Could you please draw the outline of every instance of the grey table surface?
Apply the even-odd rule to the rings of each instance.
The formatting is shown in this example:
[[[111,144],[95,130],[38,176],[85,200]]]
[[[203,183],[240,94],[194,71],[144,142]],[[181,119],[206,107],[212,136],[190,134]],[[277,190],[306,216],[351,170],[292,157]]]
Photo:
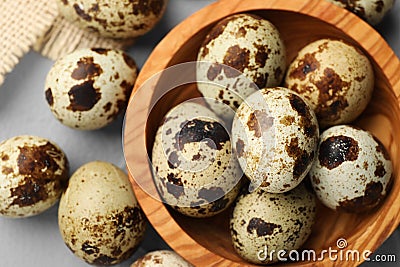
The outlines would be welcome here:
[[[111,162],[122,168],[125,166],[122,148],[122,117],[117,121],[104,129],[88,132],[76,131],[63,126],[53,117],[46,104],[43,91],[45,77],[54,62],[34,52],[29,52],[16,67],[12,73],[8,75],[5,82],[0,89],[0,141],[16,135],[25,134],[37,135],[48,138],[59,144],[67,154],[71,164],[71,171],[76,170],[80,165],[93,160],[103,160]],[[74,256],[65,246],[59,233],[57,221],[57,212],[58,204],[42,214],[34,217],[23,219],[16,219],[0,218],[0,266],[32,266],[60,266],[87,266],[89,265]],[[166,14],[158,25],[148,34],[140,39],[129,51],[141,68],[151,51],[168,31],[192,13],[214,1],[206,0],[170,0]],[[400,1],[397,1],[394,7],[381,24],[376,27],[398,56],[400,56]],[[136,252],[131,258],[116,266],[128,266],[136,259],[150,250],[169,248],[150,226],[143,242]],[[400,227],[392,235],[375,253],[384,255],[391,254],[396,255],[397,262],[388,263],[384,266],[400,266]],[[381,266],[384,264],[370,262],[364,266]]]

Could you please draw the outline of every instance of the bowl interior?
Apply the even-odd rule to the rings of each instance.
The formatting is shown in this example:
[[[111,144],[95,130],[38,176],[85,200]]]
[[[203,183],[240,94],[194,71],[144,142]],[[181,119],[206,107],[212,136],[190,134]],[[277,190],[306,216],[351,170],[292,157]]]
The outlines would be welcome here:
[[[293,60],[300,48],[313,41],[322,38],[342,39],[360,48],[370,59],[373,65],[375,73],[375,88],[372,100],[366,110],[354,123],[364,129],[370,131],[382,142],[389,152],[393,161],[394,169],[394,178],[392,191],[381,206],[374,211],[367,214],[353,214],[339,213],[318,205],[317,221],[310,237],[303,247],[320,251],[329,247],[336,248],[336,242],[338,238],[345,238],[350,247],[362,248],[373,250],[384,241],[392,230],[384,227],[379,229],[379,223],[395,201],[399,186],[398,175],[400,162],[398,155],[400,144],[400,115],[398,101],[389,81],[372,56],[365,51],[362,46],[336,27],[316,18],[295,12],[279,10],[252,10],[248,12],[264,17],[273,23],[279,30],[284,40],[288,56],[287,65]],[[195,219],[186,217],[168,209],[171,216],[187,234],[199,244],[214,253],[228,260],[239,263],[244,262],[237,255],[232,247],[229,231],[229,218],[230,210],[211,218],[205,219]],[[200,96],[195,84],[188,84],[177,88],[162,97],[153,108],[147,121],[145,139],[148,155],[151,155],[155,134],[165,114],[174,106],[185,100]],[[210,24],[198,32],[170,57],[168,66],[196,60],[198,50],[203,39],[214,24]],[[160,82],[155,86],[153,98],[164,92]],[[363,244],[366,234],[381,231],[378,235],[372,235],[371,240],[367,240],[367,244]],[[188,75],[195,75],[194,70],[190,70]],[[398,222],[393,221],[388,223],[397,224]]]

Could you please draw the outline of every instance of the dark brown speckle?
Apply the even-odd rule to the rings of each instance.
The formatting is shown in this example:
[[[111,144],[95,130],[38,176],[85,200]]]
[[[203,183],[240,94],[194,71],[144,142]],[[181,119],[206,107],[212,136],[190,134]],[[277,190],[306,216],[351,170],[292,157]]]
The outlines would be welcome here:
[[[388,152],[384,146],[379,139],[378,140],[375,136],[373,137],[377,144],[376,148],[376,152],[382,154],[386,160],[390,160],[390,156]]]
[[[268,59],[271,52],[271,48],[270,50],[267,46],[261,45],[254,45],[257,51],[255,56],[255,60],[257,67],[261,67],[262,68],[265,66],[266,62]]]
[[[92,21],[92,17],[83,10],[82,10],[78,4],[74,4],[73,7],[75,10],[76,14],[84,20],[89,22]]]
[[[178,150],[183,150],[186,143],[188,143],[205,141],[208,146],[213,149],[221,150],[223,146],[226,142],[230,140],[229,135],[225,129],[220,123],[216,122],[203,121],[198,119],[194,119],[181,125],[181,130],[176,134],[175,139],[176,143],[175,145]]]
[[[381,13],[383,9],[384,5],[384,1],[380,0],[378,1],[376,1],[375,4],[376,5],[375,10],[376,12]]]
[[[249,64],[250,57],[250,53],[248,49],[244,48],[240,48],[239,44],[229,47],[225,55],[223,60],[223,64],[233,68],[242,73],[247,68]],[[231,74],[231,72],[227,72],[228,68],[225,68],[225,75],[229,78],[237,77],[238,75],[237,73]]]
[[[107,55],[110,50],[111,49],[97,48],[94,48],[90,49],[94,52],[95,52],[102,55]]]
[[[8,175],[14,172],[13,168],[4,166],[2,168],[2,172],[4,175]]]
[[[212,202],[212,205],[210,209],[211,212],[217,212],[224,209],[228,204],[230,199],[222,197],[224,198],[217,199],[216,201]]]
[[[310,154],[306,151],[302,149],[300,149],[299,144],[298,138],[296,136],[295,138],[291,138],[290,144],[286,145],[285,149],[288,155],[294,159],[293,176],[294,178],[298,179],[305,171],[310,164],[311,164],[314,157],[314,151]]]
[[[217,76],[221,73],[222,69],[222,65],[217,63],[212,63],[214,64],[211,64],[207,72],[207,76],[208,80],[213,81],[215,80]]]
[[[106,112],[110,111],[111,107],[112,107],[112,103],[111,102],[107,102],[103,107],[104,112]]]
[[[305,80],[306,76],[310,73],[315,71],[316,70],[320,67],[320,64],[313,54],[308,53],[304,55],[304,58],[299,61],[298,66],[289,73],[289,77],[301,80]]]
[[[263,220],[260,218],[252,218],[249,222],[247,228],[247,232],[251,235],[254,231],[255,230],[258,237],[269,235],[271,235],[273,234],[275,229],[282,231],[282,227],[273,223],[268,223]]]
[[[94,264],[101,265],[111,265],[117,261],[117,259],[103,254],[100,254],[93,262]]]
[[[381,177],[381,178],[385,176],[386,172],[386,170],[385,169],[382,161],[378,161],[376,168],[374,172],[374,175],[377,177]]]
[[[248,119],[247,125],[250,131],[254,131],[254,135],[258,138],[262,136],[262,133],[267,131],[272,127],[274,122],[274,118],[269,116],[266,112],[259,110],[255,110],[255,111],[251,113]]]
[[[168,181],[166,184],[167,189],[168,193],[172,194],[174,197],[178,199],[180,196],[184,195],[184,189],[183,184],[180,178],[176,178],[174,175],[174,174],[171,173],[167,175],[167,179]]]
[[[122,52],[123,58],[126,64],[132,69],[137,69],[136,63],[135,62],[132,57],[131,57],[127,54],[123,52],[123,54]]]
[[[91,246],[89,241],[87,241],[82,244],[81,249],[85,254],[90,255],[94,254],[95,253],[99,253],[100,249],[95,246]]]
[[[331,68],[326,68],[324,71],[324,76],[319,81],[315,82],[315,86],[319,89],[318,105],[315,110],[317,117],[322,119],[325,121],[332,121],[336,120],[340,117],[341,111],[348,107],[348,103],[344,94],[345,88],[349,88],[350,84],[341,80],[340,76]],[[328,105],[324,103],[332,103]]]
[[[90,80],[84,82],[81,84],[73,86],[68,93],[70,101],[70,105],[66,108],[69,110],[76,111],[87,111],[92,109],[101,98],[101,94],[99,89],[93,87],[94,81]]]
[[[338,136],[333,136],[323,141],[320,145],[318,158],[321,165],[331,170],[332,169],[337,167],[346,161],[355,161],[358,157],[359,149],[357,141],[352,138],[347,136],[340,135]]]
[[[60,168],[54,159],[62,157],[62,152],[55,147],[51,143],[47,143],[41,146],[37,146],[29,147],[30,146],[19,147],[20,153],[17,159],[17,162],[19,174],[25,176],[25,179],[16,187],[11,189],[11,195],[13,198],[13,202],[9,205],[17,205],[21,207],[29,206],[43,200],[47,200],[48,195],[46,187],[49,183],[54,183],[54,190],[61,190],[66,187],[66,185],[68,178],[68,163],[66,163],[66,168],[60,175],[55,175],[55,172]]]
[[[176,151],[172,151],[174,152],[171,152],[168,158],[168,164],[169,168],[174,169],[178,167],[181,163],[181,161],[179,159],[178,155]]]
[[[300,116],[299,126],[303,129],[304,133],[307,137],[314,137],[315,134],[317,130],[317,126],[313,123],[313,118],[311,114],[310,109],[307,105],[302,98],[297,95],[293,94],[291,94],[289,100],[292,107]]]
[[[238,157],[243,157],[244,153],[244,145],[245,145],[243,140],[239,139],[238,139],[236,143],[236,152]]]
[[[52,88],[48,88],[45,93],[46,100],[49,105],[52,106],[54,103],[53,95],[51,89]]]
[[[72,71],[71,77],[76,80],[92,79],[95,77],[99,76],[103,71],[100,65],[95,63],[94,62],[94,58],[92,57],[82,57],[77,63],[77,68]]]
[[[382,183],[378,182],[370,182],[365,189],[364,195],[353,199],[343,201],[339,203],[339,207],[337,207],[338,210],[342,210],[348,212],[362,213],[371,209],[378,205],[383,198],[382,191],[383,191],[383,187]]]
[[[132,5],[132,11],[134,15],[139,15],[149,16],[150,14],[151,13],[157,16],[161,13],[164,4],[164,0],[153,0],[145,1],[129,0],[129,1]]]
[[[222,198],[225,194],[224,190],[222,188],[218,187],[212,187],[208,189],[206,188],[201,188],[198,193],[198,198],[203,199],[209,202],[211,202],[217,199],[218,199]]]

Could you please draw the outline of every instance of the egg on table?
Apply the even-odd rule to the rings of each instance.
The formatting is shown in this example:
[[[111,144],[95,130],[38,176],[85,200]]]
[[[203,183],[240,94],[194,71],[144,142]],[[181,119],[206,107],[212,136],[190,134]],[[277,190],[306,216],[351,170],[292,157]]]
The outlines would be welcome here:
[[[178,267],[190,267],[194,266],[192,265],[185,260],[180,256],[174,252],[169,250],[159,250],[157,251],[153,251],[148,253],[133,263],[130,267],[165,267],[169,266]]]
[[[96,32],[103,37],[120,38],[130,38],[139,36],[144,34],[151,30],[164,14],[168,0],[121,0],[117,1],[97,0],[57,0],[59,11],[66,19],[74,23],[81,28]]]
[[[144,236],[146,221],[144,216],[135,196],[128,177],[123,171],[111,163],[99,161],[94,161],[81,166],[71,177],[67,189],[61,198],[59,207],[58,218],[60,233],[66,245],[76,256],[91,264],[100,265],[110,265],[118,263],[130,257],[136,249]]]
[[[69,164],[66,156],[60,148],[54,143],[45,138],[34,136],[22,135],[8,139],[0,143],[0,215],[11,217],[26,217],[38,214],[46,210],[55,204],[60,197],[62,192],[66,188],[69,176]]]
[[[348,212],[354,212],[359,213],[371,210],[381,203],[390,188],[393,171],[393,167],[389,155],[381,142],[370,133],[361,129],[346,125],[341,125],[329,128],[322,133],[320,138],[318,156],[313,165],[310,171],[311,182],[317,196],[323,204],[332,209]]]
[[[184,102],[170,110],[166,115],[156,134],[152,152],[152,167],[155,184],[163,201],[182,214],[193,217],[210,217],[225,210],[235,199],[239,191],[240,181],[243,174],[237,161],[232,153],[230,137],[223,124],[214,113],[204,106],[190,102]]]
[[[372,25],[375,25],[382,21],[382,20],[387,13],[392,7],[394,3],[394,0],[357,0],[353,1],[333,0],[328,0],[328,1],[341,7],[345,8],[354,13]]]
[[[134,60],[128,55],[122,51],[116,50],[96,48],[88,49],[84,48],[73,52],[57,60],[48,73],[45,83],[45,96],[48,104],[53,114],[61,123],[72,128],[84,130],[92,130],[101,128],[111,123],[120,113],[124,112],[137,76],[137,67]]]
[[[302,181],[311,167],[317,150],[319,132],[318,123],[315,115],[311,108],[298,94],[285,88],[278,87],[263,89],[254,93],[245,100],[238,109],[232,125],[232,140],[235,153],[244,172],[251,182],[253,187],[261,186],[267,191],[273,193],[282,193],[294,188]]]
[[[317,116],[321,128],[325,128],[334,125],[350,123],[360,115],[365,109],[371,98],[374,85],[374,74],[373,69],[367,57],[357,48],[340,40],[325,39],[321,39],[307,45],[299,51],[297,57],[293,60],[288,69],[285,80],[285,86],[290,89],[300,94],[312,107]]]
[[[267,20],[255,15],[249,14],[237,14],[227,17],[219,22],[213,27],[205,38],[198,53],[196,75],[198,88],[204,97],[223,103],[225,107],[221,105],[217,106],[214,110],[218,115],[224,118],[233,113],[228,110],[230,109],[236,110],[244,99],[259,88],[276,86],[280,84],[285,71],[286,57],[286,53],[285,46],[279,32],[275,26]]]
[[[280,254],[279,257],[288,259],[288,252],[299,249],[310,235],[315,220],[316,210],[316,205],[315,196],[302,184],[290,191],[280,194],[266,192],[263,188],[259,188],[251,193],[240,196],[235,205],[232,216],[230,220],[230,231],[233,244],[235,251],[244,259],[252,263],[259,264],[266,264],[278,261],[278,251],[285,250],[285,255]]]

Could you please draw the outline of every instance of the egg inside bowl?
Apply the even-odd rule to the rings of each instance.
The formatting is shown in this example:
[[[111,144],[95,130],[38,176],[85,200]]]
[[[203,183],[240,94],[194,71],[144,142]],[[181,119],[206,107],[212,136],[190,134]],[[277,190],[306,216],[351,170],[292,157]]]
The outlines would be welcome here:
[[[195,80],[195,68],[182,68],[179,75],[175,75],[172,84],[166,73],[155,75],[177,64],[195,61],[202,42],[209,31],[217,22],[229,15],[240,13],[248,13],[258,15],[272,22],[278,29],[285,43],[287,51],[287,66],[296,56],[298,51],[310,42],[323,38],[340,39],[357,47],[366,54],[373,66],[375,77],[375,87],[371,101],[366,109],[354,124],[373,133],[384,145],[392,158],[394,171],[392,188],[385,200],[379,208],[367,214],[352,214],[333,211],[319,204],[317,211],[317,219],[311,235],[302,248],[315,250],[317,255],[328,249],[348,251],[359,250],[360,258],[350,258],[340,261],[340,265],[353,265],[365,260],[362,256],[363,251],[374,251],[397,227],[400,221],[400,203],[396,199],[400,191],[399,174],[400,160],[398,156],[400,145],[400,110],[398,100],[400,92],[400,65],[399,60],[381,36],[367,24],[354,15],[327,2],[318,0],[306,1],[293,0],[257,1],[223,0],[215,3],[194,14],[176,27],[160,42],[147,61],[138,77],[127,111],[124,132],[124,152],[133,187],[139,202],[150,222],[166,242],[178,253],[197,266],[208,266],[216,264],[220,266],[228,266],[248,264],[235,253],[229,232],[229,218],[231,209],[208,219],[196,219],[183,216],[169,209],[160,201],[153,181],[150,163],[152,148],[157,129],[161,123],[164,116],[170,109],[183,101],[201,96],[195,83],[186,83],[169,90],[173,84],[181,84],[180,80]],[[332,260],[326,256],[316,262],[293,262],[292,265],[333,264]],[[338,248],[338,240],[345,241],[346,247]]]

